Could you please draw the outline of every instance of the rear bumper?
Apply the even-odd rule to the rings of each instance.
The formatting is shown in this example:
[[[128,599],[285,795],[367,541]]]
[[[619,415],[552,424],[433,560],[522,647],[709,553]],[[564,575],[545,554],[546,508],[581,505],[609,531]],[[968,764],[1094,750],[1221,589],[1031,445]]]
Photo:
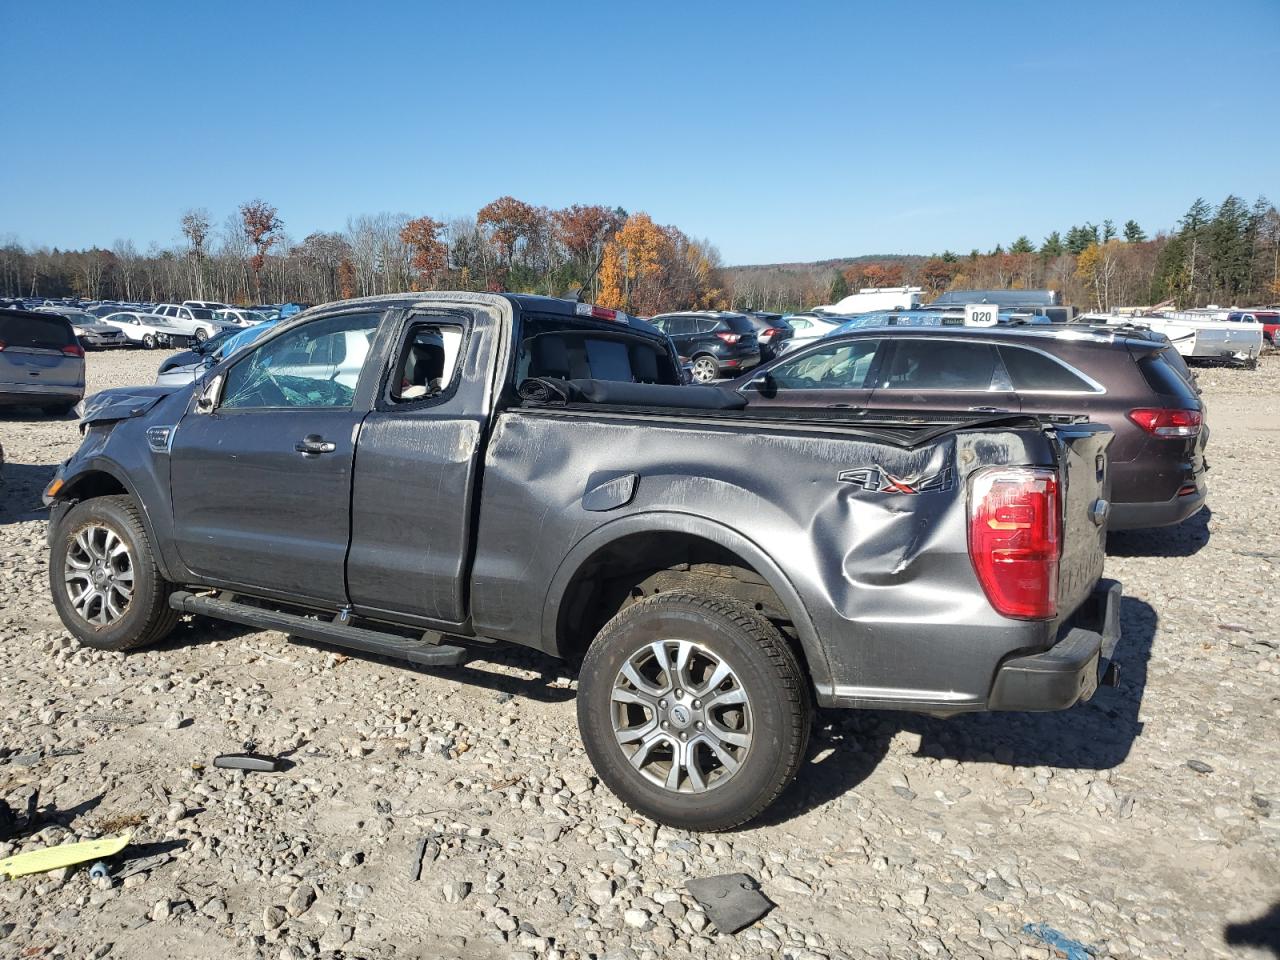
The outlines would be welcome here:
[[[1151,528],[1175,525],[1192,516],[1205,506],[1207,497],[1207,485],[1202,476],[1195,481],[1195,490],[1184,495],[1177,495],[1166,501],[1142,502],[1112,502],[1107,529],[1114,531]]]
[[[1090,597],[1076,614],[1065,634],[1053,647],[1039,654],[1014,657],[1003,662],[998,669],[987,703],[988,710],[1013,711],[1048,711],[1065,709],[1092,697],[1104,675],[1113,679],[1118,671],[1108,669],[1120,636],[1121,585],[1117,581],[1101,580]]]
[[[77,402],[84,397],[84,385],[73,386],[40,384],[35,383],[12,386],[0,384],[0,406],[34,406],[54,402]]]

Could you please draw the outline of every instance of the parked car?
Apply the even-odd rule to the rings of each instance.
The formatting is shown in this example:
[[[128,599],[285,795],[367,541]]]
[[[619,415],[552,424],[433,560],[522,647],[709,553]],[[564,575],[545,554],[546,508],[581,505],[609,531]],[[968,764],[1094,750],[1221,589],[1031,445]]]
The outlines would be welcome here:
[[[982,413],[1076,414],[1107,424],[1116,436],[1110,450],[1110,529],[1146,528],[1176,524],[1203,508],[1207,494],[1204,450],[1208,437],[1204,406],[1195,387],[1181,372],[1186,366],[1165,338],[1131,336],[1061,325],[982,327],[856,327],[825,338],[735,382],[754,408],[771,406],[841,408],[872,414],[883,409],[919,409]]]
[[[86,349],[102,349],[127,345],[127,341],[117,327],[100,322],[98,317],[83,310],[65,307],[41,307],[38,312],[54,313],[63,316],[71,322],[73,330],[79,341]]]
[[[160,304],[154,310],[155,314],[166,317],[178,331],[173,340],[187,340],[199,343],[229,326],[216,320],[213,309],[205,307],[195,307],[173,304]]]
[[[1264,338],[1267,343],[1274,348],[1280,348],[1280,311],[1274,310],[1246,310],[1244,311],[1232,311],[1228,313],[1226,320],[1232,323],[1258,323],[1262,325]]]
[[[670,337],[681,359],[689,363],[693,381],[700,384],[709,383],[726,375],[733,375],[752,368],[761,363],[761,353],[755,324],[744,314],[720,311],[690,311],[662,314],[651,318],[651,322]]]
[[[64,415],[83,397],[85,382],[84,352],[67,318],[54,313],[0,309],[0,405],[39,407],[49,414]]]
[[[268,319],[264,314],[251,310],[236,308],[228,308],[215,311],[214,316],[217,321],[242,328],[248,327],[264,322]]]
[[[239,348],[255,341],[268,332],[278,321],[268,321],[248,328],[235,328],[227,330],[195,346],[189,351],[185,351],[166,358],[160,366],[155,384],[162,386],[180,386],[191,382],[203,374],[213,365]]]
[[[192,300],[184,300],[182,306],[193,308],[204,309],[215,311],[228,309],[229,305],[218,301]]]
[[[751,321],[756,331],[761,353],[762,362],[770,360],[785,351],[787,342],[795,336],[795,332],[781,314],[761,311],[745,311],[744,315]]]
[[[103,323],[118,328],[124,337],[131,345],[143,347],[147,349],[170,345],[171,341],[187,338],[185,334],[167,318],[162,315],[125,311],[108,314],[101,319]]]
[[[784,342],[781,352],[788,352],[831,333],[849,318],[842,317],[831,317],[811,312],[788,315],[783,318],[793,330],[793,336]]]
[[[50,588],[59,617],[84,646],[121,651],[160,641],[183,613],[196,613],[436,667],[455,666],[493,642],[512,642],[580,662],[577,713],[588,754],[605,785],[645,816],[685,829],[727,830],[764,812],[802,765],[813,706],[940,711],[1062,709],[1093,695],[1118,636],[1120,585],[1103,581],[1107,428],[974,413],[860,418],[743,411],[744,401],[719,387],[678,386],[679,360],[667,336],[646,322],[587,304],[517,294],[426,293],[331,304],[276,327],[184,388],[118,388],[84,402],[85,442],[47,486]]]

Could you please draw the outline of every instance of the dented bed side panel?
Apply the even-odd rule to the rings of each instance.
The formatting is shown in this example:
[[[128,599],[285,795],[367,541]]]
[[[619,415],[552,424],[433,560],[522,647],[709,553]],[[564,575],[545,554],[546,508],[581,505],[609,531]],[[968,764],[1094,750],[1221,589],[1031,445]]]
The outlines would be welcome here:
[[[940,709],[972,709],[984,703],[997,662],[1011,651],[1048,646],[1055,624],[1007,620],[993,611],[974,575],[967,553],[966,479],[975,469],[992,464],[1056,465],[1054,444],[1038,429],[951,433],[914,450],[831,431],[783,429],[762,433],[693,418],[655,417],[640,423],[598,412],[591,415],[513,410],[499,415],[487,452],[471,609],[477,633],[557,651],[556,617],[530,618],[532,610],[557,608],[561,591],[588,556],[579,544],[602,545],[634,531],[721,529],[727,546],[737,541],[769,559],[775,571],[757,570],[800,609],[787,610],[796,621],[819,695],[880,705],[936,706]],[[610,478],[635,475],[632,498],[611,510],[586,509],[583,496]],[[912,494],[893,489],[886,477],[911,480]]]

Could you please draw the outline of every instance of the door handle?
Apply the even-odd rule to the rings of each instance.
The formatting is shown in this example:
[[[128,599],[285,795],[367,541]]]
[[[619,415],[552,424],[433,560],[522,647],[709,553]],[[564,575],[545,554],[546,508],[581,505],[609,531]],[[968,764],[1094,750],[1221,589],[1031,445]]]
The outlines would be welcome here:
[[[337,444],[325,440],[318,435],[312,434],[295,444],[296,451],[305,455],[316,455],[334,452]]]
[[[1006,408],[1000,408],[992,406],[974,406],[967,409],[972,412],[991,413],[1004,413],[1011,412]]]

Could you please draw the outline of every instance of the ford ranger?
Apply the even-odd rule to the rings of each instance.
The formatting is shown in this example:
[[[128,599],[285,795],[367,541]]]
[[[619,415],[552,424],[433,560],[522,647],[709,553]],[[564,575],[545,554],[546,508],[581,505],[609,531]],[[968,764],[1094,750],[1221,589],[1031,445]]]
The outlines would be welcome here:
[[[497,642],[520,644],[578,663],[577,721],[589,756],[604,782],[632,807],[667,825],[725,830],[759,815],[795,775],[805,753],[813,707],[892,708],[946,715],[975,710],[1056,710],[1088,698],[1106,677],[1118,632],[1119,584],[1101,580],[1107,512],[1107,428],[1067,417],[814,409],[748,411],[741,396],[714,386],[684,386],[672,341],[647,322],[588,304],[524,295],[431,292],[348,301],[309,310],[214,363],[188,386],[122,388],[98,393],[82,405],[83,444],[48,485],[51,591],[64,625],[87,646],[118,652],[160,640],[183,614],[198,614],[436,667],[457,666]]]

